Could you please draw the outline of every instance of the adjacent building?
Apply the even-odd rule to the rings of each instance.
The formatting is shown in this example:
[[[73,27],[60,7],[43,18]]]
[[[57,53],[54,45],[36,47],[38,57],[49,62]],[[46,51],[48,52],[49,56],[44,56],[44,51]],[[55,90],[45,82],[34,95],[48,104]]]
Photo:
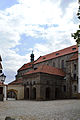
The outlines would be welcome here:
[[[6,85],[4,84],[6,76],[4,74],[2,70],[3,70],[1,62],[2,62],[2,59],[0,55],[0,101],[5,101],[6,100],[7,92],[6,94],[7,88],[6,90]]]

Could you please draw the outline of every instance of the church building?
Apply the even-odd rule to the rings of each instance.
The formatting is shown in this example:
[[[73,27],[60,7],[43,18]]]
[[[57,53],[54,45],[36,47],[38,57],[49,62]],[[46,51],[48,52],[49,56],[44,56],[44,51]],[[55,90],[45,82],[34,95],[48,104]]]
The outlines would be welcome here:
[[[31,61],[28,63],[26,63],[17,71],[16,80],[12,82],[8,85],[8,98],[22,99],[29,100],[48,100],[72,98],[76,98],[76,95],[78,91],[78,49],[76,45],[74,45],[55,52],[53,52],[49,54],[42,56],[41,56],[36,60],[34,62],[34,56],[33,51],[30,57],[31,57]]]

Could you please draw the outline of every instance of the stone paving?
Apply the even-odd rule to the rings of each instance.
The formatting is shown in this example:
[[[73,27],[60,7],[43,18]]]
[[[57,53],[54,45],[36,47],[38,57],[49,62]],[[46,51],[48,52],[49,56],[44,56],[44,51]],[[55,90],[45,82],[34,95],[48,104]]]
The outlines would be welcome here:
[[[6,116],[8,117],[9,116],[13,118],[15,118],[15,120],[80,120],[80,100],[55,100],[53,101],[10,101],[0,102],[0,120],[5,120]]]

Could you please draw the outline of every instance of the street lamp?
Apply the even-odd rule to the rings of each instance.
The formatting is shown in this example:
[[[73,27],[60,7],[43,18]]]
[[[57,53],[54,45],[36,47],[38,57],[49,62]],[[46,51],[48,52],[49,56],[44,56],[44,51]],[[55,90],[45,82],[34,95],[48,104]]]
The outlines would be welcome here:
[[[4,73],[0,75],[0,80],[3,84],[4,83],[6,76],[4,74]]]

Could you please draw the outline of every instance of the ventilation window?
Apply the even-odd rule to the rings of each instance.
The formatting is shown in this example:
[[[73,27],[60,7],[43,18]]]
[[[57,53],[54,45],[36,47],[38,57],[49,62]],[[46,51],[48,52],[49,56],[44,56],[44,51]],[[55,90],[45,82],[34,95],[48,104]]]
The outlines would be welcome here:
[[[44,56],[43,59],[46,59]]]
[[[36,70],[38,68],[36,67],[33,69]]]
[[[56,53],[56,55],[59,55],[59,53]]]
[[[72,48],[72,50],[76,50],[76,48]]]

